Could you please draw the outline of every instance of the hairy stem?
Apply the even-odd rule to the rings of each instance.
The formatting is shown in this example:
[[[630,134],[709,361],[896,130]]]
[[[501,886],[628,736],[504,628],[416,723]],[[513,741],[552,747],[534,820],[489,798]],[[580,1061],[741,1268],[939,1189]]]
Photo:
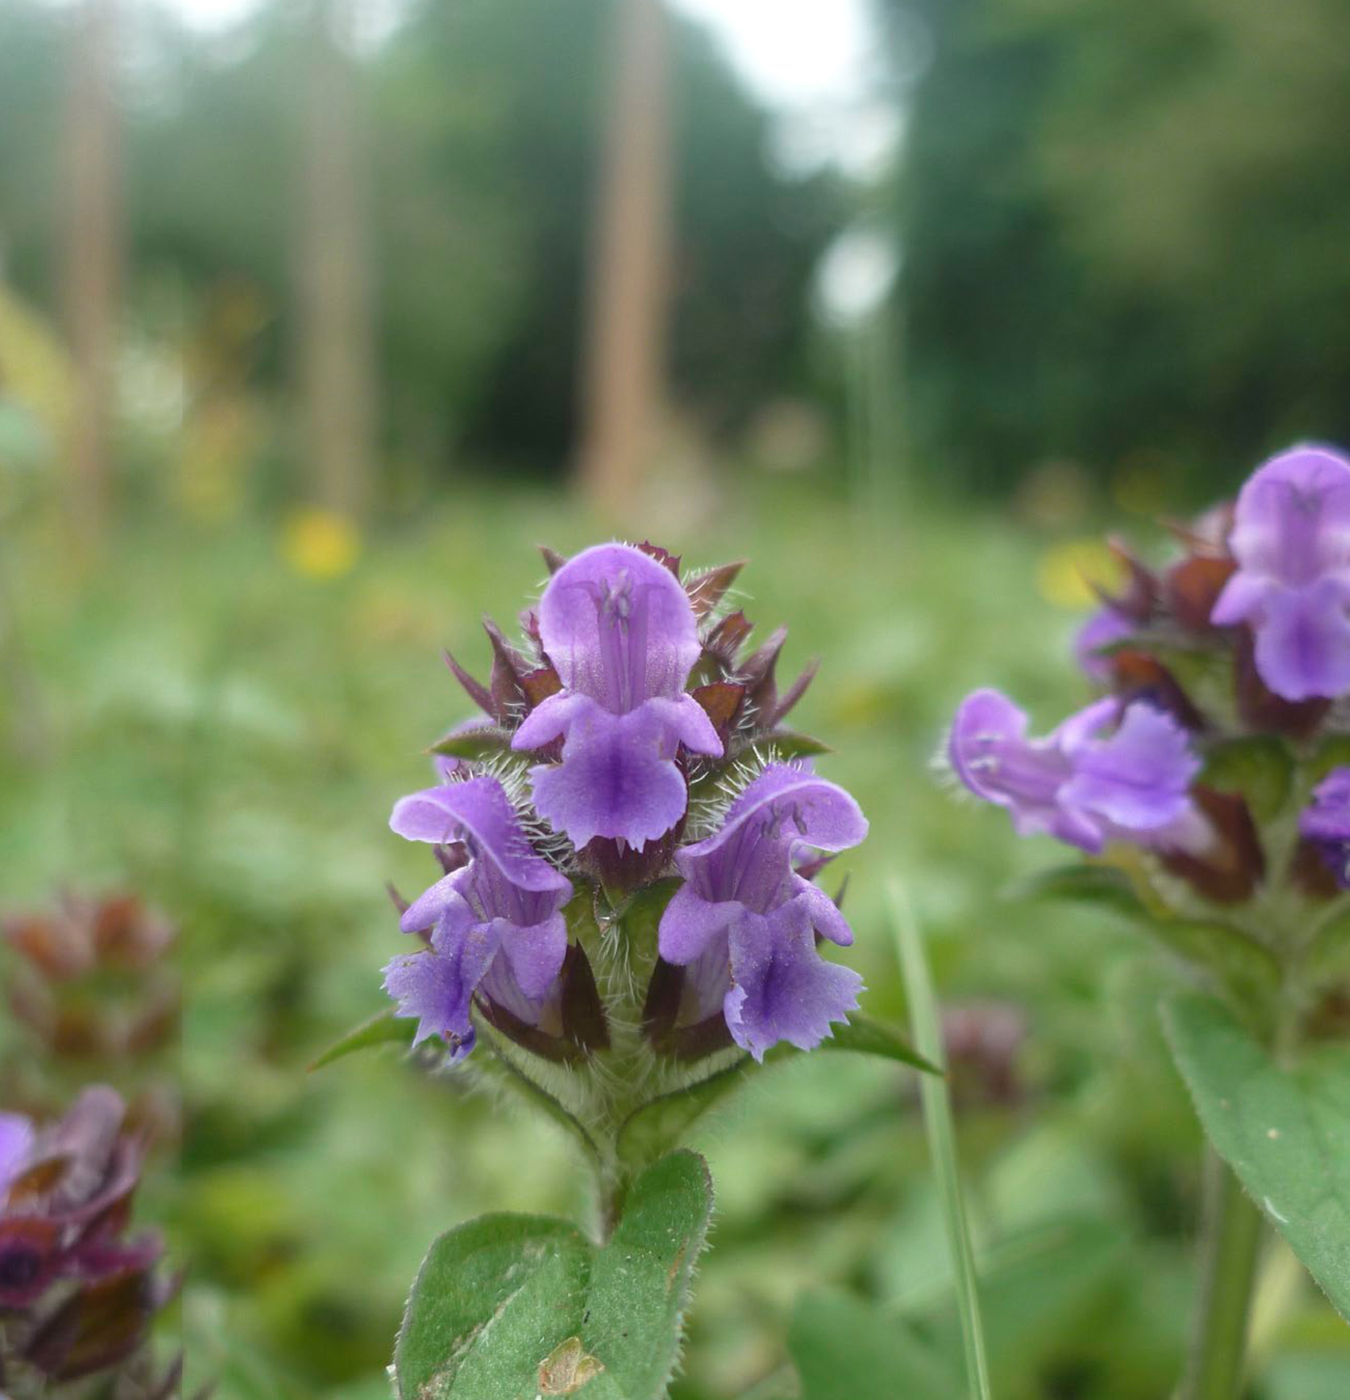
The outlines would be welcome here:
[[[1240,1400],[1247,1345],[1247,1323],[1263,1229],[1262,1216],[1232,1172],[1212,1148],[1208,1148],[1205,1167],[1205,1199],[1201,1246],[1201,1275],[1199,1303],[1185,1377],[1178,1400]]]

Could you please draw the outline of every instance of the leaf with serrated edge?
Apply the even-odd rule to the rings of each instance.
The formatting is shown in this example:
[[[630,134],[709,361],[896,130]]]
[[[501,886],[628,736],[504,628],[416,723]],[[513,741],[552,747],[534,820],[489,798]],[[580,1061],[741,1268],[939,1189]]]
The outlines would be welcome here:
[[[1190,994],[1173,997],[1164,1007],[1164,1020],[1173,1054],[1211,1141],[1339,1310],[1350,1319],[1350,1047],[1340,1045],[1308,1051],[1297,1064],[1283,1068],[1241,1028],[1220,1002]]]
[[[413,1019],[396,1017],[396,1008],[390,1007],[373,1016],[345,1034],[320,1054],[307,1068],[313,1072],[358,1051],[383,1044],[396,1043],[406,1047],[412,1043],[418,1023]]]

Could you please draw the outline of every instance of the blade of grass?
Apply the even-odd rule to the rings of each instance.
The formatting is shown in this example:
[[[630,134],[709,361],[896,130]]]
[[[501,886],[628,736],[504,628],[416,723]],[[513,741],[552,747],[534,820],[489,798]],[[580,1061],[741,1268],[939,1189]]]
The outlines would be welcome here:
[[[961,1189],[950,1100],[945,1076],[946,1064],[935,995],[922,941],[904,886],[895,878],[888,882],[887,892],[892,911],[897,948],[909,1006],[913,1041],[919,1054],[943,1070],[943,1076],[923,1075],[919,1077],[925,1125],[943,1207],[956,1284],[956,1296],[964,1344],[967,1373],[972,1400],[992,1400],[973,1255]]]

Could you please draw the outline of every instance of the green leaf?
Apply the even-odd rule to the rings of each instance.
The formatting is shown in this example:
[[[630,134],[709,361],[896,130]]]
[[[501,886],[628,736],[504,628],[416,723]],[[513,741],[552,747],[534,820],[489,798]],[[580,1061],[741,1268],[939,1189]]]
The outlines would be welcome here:
[[[831,1036],[822,1041],[818,1049],[844,1051],[873,1055],[905,1064],[929,1074],[941,1074],[941,1070],[916,1050],[898,1031],[861,1015],[852,1015],[847,1022],[833,1027]]]
[[[390,1006],[347,1032],[318,1056],[308,1067],[311,1073],[355,1052],[383,1044],[397,1043],[403,1046],[410,1046],[416,1032],[415,1019],[396,1017],[396,1007]]]
[[[834,1291],[814,1291],[803,1294],[795,1305],[787,1345],[801,1379],[801,1400],[859,1400],[870,1396],[893,1395],[911,1400],[963,1400],[964,1388],[948,1362],[901,1319],[870,1302]]]
[[[618,1159],[633,1170],[676,1146],[699,1119],[739,1087],[753,1063],[748,1054],[719,1071],[689,1086],[651,1100],[634,1110],[621,1126],[615,1142]]]
[[[743,758],[749,755],[768,761],[771,757],[780,760],[788,760],[825,755],[832,751],[829,745],[813,737],[789,730],[779,729],[767,734],[761,735],[737,750],[736,757]]]
[[[532,1400],[540,1394],[584,1393],[586,1400],[662,1400],[676,1358],[694,1264],[704,1245],[712,1208],[711,1184],[704,1159],[687,1151],[668,1155],[640,1176],[630,1190],[623,1215],[609,1243],[599,1248],[567,1222],[543,1217],[491,1215],[451,1231],[434,1242],[414,1285],[394,1354],[400,1400]]]
[[[1008,891],[1009,898],[1020,900],[1051,898],[1106,907],[1136,918],[1150,918],[1149,910],[1140,897],[1133,881],[1126,872],[1114,866],[1100,863],[1079,862],[1047,869],[1016,882]]]
[[[694,1265],[704,1246],[713,1204],[711,1181],[705,1160],[691,1151],[677,1151],[643,1172],[630,1190],[619,1225],[595,1261],[587,1303],[587,1322],[580,1332],[588,1352],[600,1359],[626,1400],[658,1400],[664,1396],[677,1355]]]
[[[1307,1052],[1297,1064],[1283,1068],[1241,1028],[1221,1003],[1195,995],[1182,995],[1165,1004],[1164,1020],[1173,1053],[1211,1141],[1340,1311],[1350,1319],[1350,1047],[1339,1045]]]
[[[1269,1020],[1269,1011],[1281,977],[1279,963],[1271,951],[1240,930],[1224,923],[1158,919],[1149,924],[1157,938],[1183,959],[1208,970],[1249,1015],[1256,1025],[1262,1026]]]
[[[506,1086],[534,1107],[538,1108],[575,1139],[586,1152],[598,1162],[602,1156],[595,1140],[576,1116],[527,1071],[528,1057],[516,1049],[481,1018],[476,1018],[480,1044],[487,1053],[474,1056],[474,1069],[479,1076]]]
[[[1218,744],[1208,752],[1199,782],[1220,791],[1237,793],[1246,799],[1253,815],[1259,821],[1270,821],[1280,814],[1289,795],[1293,777],[1293,761],[1286,743],[1274,736],[1244,736]]]
[[[539,1369],[561,1341],[580,1331],[594,1247],[571,1224],[552,1218],[495,1214],[482,1217],[438,1237],[427,1256],[412,1290],[396,1346],[394,1362],[400,1400],[521,1400],[539,1393]]]
[[[507,731],[490,725],[447,736],[431,747],[430,753],[473,761],[480,761],[511,751],[512,734]]]
[[[616,1143],[619,1160],[633,1169],[675,1147],[696,1122],[742,1085],[755,1064],[746,1054],[708,1077],[639,1106],[621,1126]],[[882,1057],[935,1075],[941,1071],[917,1052],[898,1031],[856,1014],[847,1022],[836,1025],[831,1036],[822,1041],[817,1050],[848,1051]],[[767,1054],[766,1063],[776,1065],[808,1053],[782,1043]]]

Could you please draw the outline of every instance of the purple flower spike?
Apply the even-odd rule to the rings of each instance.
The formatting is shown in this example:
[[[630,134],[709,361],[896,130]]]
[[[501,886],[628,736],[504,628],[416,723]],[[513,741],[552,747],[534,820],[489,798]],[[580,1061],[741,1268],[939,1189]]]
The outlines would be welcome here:
[[[541,1003],[556,983],[568,948],[567,928],[561,910],[573,891],[569,881],[533,851],[505,792],[496,778],[482,776],[422,791],[400,800],[394,807],[390,827],[405,838],[437,844],[462,843],[469,860],[425,891],[401,916],[404,932],[431,932],[426,950],[394,959],[385,970],[385,988],[399,1004],[398,1016],[419,1019],[415,1043],[435,1034],[452,1046],[456,1060],[469,1052],[475,1039],[469,1010],[475,992],[486,977],[508,981],[534,1003]]]
[[[1350,767],[1339,767],[1332,770],[1313,792],[1313,801],[1300,815],[1300,834],[1314,845],[1342,888],[1350,888]]]
[[[597,837],[621,840],[639,849],[668,832],[683,816],[687,802],[686,783],[675,761],[680,745],[698,754],[721,755],[723,745],[702,706],[682,690],[701,651],[694,612],[685,592],[671,570],[634,547],[612,543],[587,549],[557,570],[545,590],[539,608],[539,638],[564,687],[532,710],[512,740],[517,750],[537,750],[562,736],[562,764],[541,764],[532,770],[533,797],[538,811],[579,848]]]
[[[1268,460],[1247,482],[1239,496],[1229,545],[1240,566],[1216,601],[1211,620],[1217,625],[1249,624],[1255,637],[1255,664],[1264,683],[1276,694],[1289,701],[1336,696],[1350,689],[1350,461],[1325,449],[1302,447]]]
[[[815,946],[817,933],[842,946],[852,943],[852,932],[833,900],[793,869],[793,857],[804,848],[833,852],[857,845],[867,834],[868,823],[850,794],[797,765],[771,765],[739,795],[716,834],[677,852],[676,861],[685,880],[664,912],[659,929],[659,953],[669,963],[690,967],[700,984],[720,971],[723,1014],[733,1039],[759,1061],[773,1044],[785,1040],[803,1049],[814,1048],[856,1005],[863,981],[854,971],[822,960]]]
[[[949,757],[961,781],[979,797],[1008,809],[1019,835],[1047,833],[1093,854],[1112,839],[1155,845],[1189,845],[1204,841],[1204,824],[1191,803],[1187,790],[1200,765],[1181,726],[1161,711],[1139,701],[1126,707],[1114,732],[1109,732],[1120,708],[1116,699],[1103,699],[1072,716],[1044,740],[1027,739],[1028,717],[1001,693],[986,689],[971,694],[958,709],[949,744]]]

